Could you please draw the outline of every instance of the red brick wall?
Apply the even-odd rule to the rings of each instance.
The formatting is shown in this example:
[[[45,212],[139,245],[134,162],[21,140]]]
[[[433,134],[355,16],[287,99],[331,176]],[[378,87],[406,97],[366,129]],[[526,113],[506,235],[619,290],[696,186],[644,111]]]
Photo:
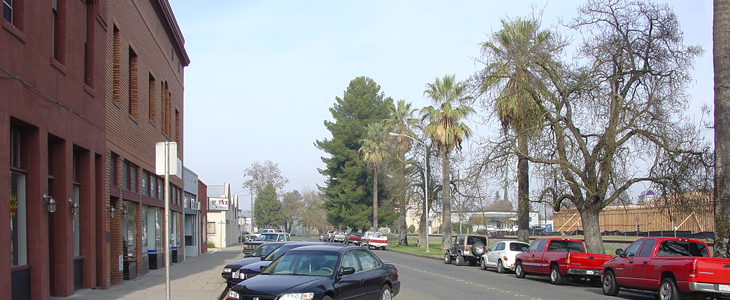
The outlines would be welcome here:
[[[11,276],[14,271],[29,268],[33,285],[29,299],[47,299],[51,296],[66,296],[73,293],[73,239],[63,240],[49,236],[49,224],[65,236],[71,237],[72,220],[67,199],[72,197],[73,181],[70,163],[74,150],[84,152],[82,171],[81,224],[95,223],[94,213],[102,203],[96,202],[107,197],[98,194],[104,184],[94,179],[98,177],[95,158],[105,152],[104,132],[105,112],[104,105],[105,73],[103,68],[92,68],[92,81],[85,82],[85,63],[102,67],[106,54],[105,16],[103,10],[106,0],[92,1],[90,43],[91,55],[88,60],[84,55],[84,37],[86,33],[86,4],[82,1],[66,1],[63,8],[65,21],[63,26],[62,61],[56,61],[51,54],[52,48],[49,29],[52,23],[50,3],[45,1],[14,1],[20,14],[15,25],[0,18],[0,76],[5,77],[0,83],[0,166],[6,173],[0,177],[0,192],[7,191],[9,184],[8,134],[11,123],[20,127],[28,136],[26,192],[27,212],[28,265],[12,268],[10,264],[10,243],[0,243],[0,299],[10,299],[12,294]],[[104,247],[97,238],[98,231],[82,230],[81,247],[85,262],[83,282],[84,287],[104,286],[98,280],[96,263],[101,262],[99,249]],[[67,169],[57,174],[54,180],[57,194],[52,196],[59,202],[57,212],[49,213],[41,195],[48,190],[48,158],[49,138],[63,145],[56,157]],[[9,197],[0,197],[0,206],[9,207]],[[5,242],[9,240],[9,230],[1,230],[0,235]],[[0,221],[8,222],[9,214],[0,214]],[[49,250],[51,243],[60,250]]]
[[[105,64],[106,82],[106,116],[107,150],[119,155],[119,174],[121,178],[121,162],[126,159],[138,167],[137,177],[138,191],[143,170],[155,174],[155,143],[165,141],[174,141],[176,131],[180,131],[181,138],[177,146],[177,157],[182,160],[184,156],[184,141],[181,128],[172,128],[172,134],[165,134],[162,121],[154,120],[155,116],[170,116],[174,110],[183,113],[183,67],[188,64],[187,55],[182,45],[175,35],[181,36],[176,24],[168,23],[168,16],[172,13],[166,0],[135,1],[122,0],[108,2],[108,29],[106,33],[106,60]],[[122,188],[122,199],[136,203],[136,240],[134,254],[137,265],[137,275],[143,275],[141,242],[142,218],[140,204],[143,202],[151,207],[164,207],[164,202],[156,199],[146,200],[140,193],[133,193]],[[111,283],[116,285],[122,281],[122,274],[118,266],[118,256],[122,254],[121,241],[121,223],[115,221],[110,226],[111,245],[109,262]],[[170,176],[170,185],[183,188],[183,180],[174,176]],[[166,97],[170,98],[169,111],[163,111],[162,100]],[[171,211],[183,212],[181,205],[171,203]],[[129,64],[130,50],[135,53],[136,63]],[[161,83],[165,83],[169,94],[162,95]],[[115,39],[115,29],[118,29],[118,47],[114,47]],[[149,86],[152,81],[144,80],[151,76],[155,78],[154,87]],[[136,69],[136,75],[130,76],[130,65]],[[155,94],[151,102],[150,95],[150,88]],[[134,80],[137,84],[130,87],[130,79]],[[181,217],[178,229],[183,229]],[[137,102],[130,105],[130,99]],[[163,244],[168,238],[163,238]]]

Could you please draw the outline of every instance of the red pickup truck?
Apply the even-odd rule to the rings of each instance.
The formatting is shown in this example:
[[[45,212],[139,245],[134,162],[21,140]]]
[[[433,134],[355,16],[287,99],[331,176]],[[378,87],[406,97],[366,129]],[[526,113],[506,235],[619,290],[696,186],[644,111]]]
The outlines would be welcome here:
[[[611,259],[611,255],[586,253],[585,244],[580,240],[560,238],[541,238],[535,240],[526,251],[518,254],[515,259],[515,273],[517,278],[524,278],[527,274],[536,275],[550,275],[550,282],[557,285],[562,284],[563,277],[594,279],[599,279],[603,264]]]
[[[621,287],[642,290],[659,291],[659,299],[666,299],[675,300],[687,296],[703,299],[708,296],[719,295],[730,298],[730,259],[710,257],[710,252],[707,245],[700,240],[681,238],[659,237],[648,237],[639,239],[630,245],[626,250],[616,249],[617,256],[604,264],[602,284],[604,295],[616,295]]]

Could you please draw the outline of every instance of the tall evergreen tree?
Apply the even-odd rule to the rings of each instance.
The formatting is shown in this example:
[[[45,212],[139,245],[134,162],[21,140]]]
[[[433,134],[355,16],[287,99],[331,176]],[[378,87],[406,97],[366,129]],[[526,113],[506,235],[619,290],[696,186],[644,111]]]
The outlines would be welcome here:
[[[368,124],[381,121],[389,117],[389,108],[393,100],[385,97],[380,88],[372,79],[365,77],[357,77],[350,82],[342,98],[336,96],[334,105],[330,110],[335,122],[325,121],[325,127],[332,133],[332,138],[316,141],[316,146],[328,154],[321,159],[325,164],[325,168],[318,171],[327,178],[324,187],[320,187],[324,197],[324,207],[327,213],[327,221],[335,226],[344,226],[361,229],[370,227],[370,220],[372,213],[372,191],[369,182],[367,166],[358,152],[361,140],[365,137],[365,129]]]
[[[258,224],[265,227],[278,227],[282,225],[284,221],[283,215],[281,213],[281,203],[277,198],[276,190],[273,185],[270,183],[266,185],[264,189],[258,192],[254,205],[254,217]]]

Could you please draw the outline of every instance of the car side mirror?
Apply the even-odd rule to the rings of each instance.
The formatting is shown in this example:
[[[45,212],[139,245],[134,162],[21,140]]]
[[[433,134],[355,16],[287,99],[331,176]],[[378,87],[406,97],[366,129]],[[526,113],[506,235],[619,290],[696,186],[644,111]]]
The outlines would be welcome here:
[[[521,248],[522,253],[523,252],[527,252],[529,248],[530,247],[524,246]]]
[[[269,266],[267,265],[263,265],[259,267],[260,272],[263,273],[263,272],[266,268],[267,267]]]
[[[624,250],[620,248],[615,250],[615,254],[619,256],[623,256],[624,254]]]
[[[352,267],[343,267],[340,272],[340,276],[348,275],[353,274],[355,273],[355,269]]]

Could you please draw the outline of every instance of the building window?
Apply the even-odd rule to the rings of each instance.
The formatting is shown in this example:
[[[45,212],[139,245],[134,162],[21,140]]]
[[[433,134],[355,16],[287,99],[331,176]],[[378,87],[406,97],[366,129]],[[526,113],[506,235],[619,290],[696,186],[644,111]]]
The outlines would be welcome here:
[[[149,196],[153,198],[157,198],[157,180],[155,176],[151,174],[149,174]]]
[[[142,234],[141,238],[142,250],[142,254],[145,255],[148,251],[148,247],[149,243],[148,238],[148,206],[146,205],[142,205],[141,208],[141,226]]]
[[[3,18],[12,24],[13,22],[13,0],[3,0]]]
[[[84,76],[85,84],[90,87],[93,87],[94,59],[94,44],[95,22],[95,10],[94,1],[86,1],[85,22],[84,49]]]
[[[137,192],[137,173],[138,167],[130,162],[126,160],[123,162],[122,173],[122,187],[128,190],[133,192]]]
[[[136,119],[138,116],[138,76],[137,72],[138,64],[138,59],[136,53],[130,46],[129,51],[129,62],[128,60],[129,68],[129,114]]]
[[[65,32],[64,34],[65,26],[65,0],[52,0],[52,17],[53,21],[52,26],[52,56],[57,62],[64,63],[64,42]]]
[[[23,134],[19,131],[11,128],[10,133],[10,212],[11,262],[11,266],[27,265],[27,232],[26,201],[26,175],[27,171],[24,168],[26,151],[24,143],[25,142]]]
[[[156,81],[152,74],[149,74],[149,85],[148,83],[149,91],[148,90],[149,98],[149,120],[154,124],[156,124],[156,111],[157,107],[156,98]]]
[[[120,32],[118,28],[114,25],[113,32],[113,51],[112,78],[113,82],[112,89],[112,93],[114,102],[117,103],[120,101]]]
[[[121,187],[125,189],[130,189],[128,188],[129,184],[129,176],[128,171],[129,173],[129,167],[130,163],[128,161],[124,160],[122,163],[122,170]]]
[[[149,187],[150,185],[149,183],[150,173],[146,171],[142,171],[142,176],[140,182],[141,190],[141,194],[146,196],[150,196],[150,191]]]
[[[134,255],[135,243],[135,235],[136,231],[135,222],[135,204],[131,202],[125,201],[123,206],[124,212],[124,219],[122,231],[123,237],[123,254],[125,259],[133,259]]]
[[[117,182],[118,176],[117,174],[118,170],[117,165],[118,159],[118,155],[111,153],[109,163],[109,179],[110,185],[114,186],[118,186],[118,180]]]
[[[207,222],[206,225],[207,230],[207,234],[216,234],[216,229],[215,222]]]

